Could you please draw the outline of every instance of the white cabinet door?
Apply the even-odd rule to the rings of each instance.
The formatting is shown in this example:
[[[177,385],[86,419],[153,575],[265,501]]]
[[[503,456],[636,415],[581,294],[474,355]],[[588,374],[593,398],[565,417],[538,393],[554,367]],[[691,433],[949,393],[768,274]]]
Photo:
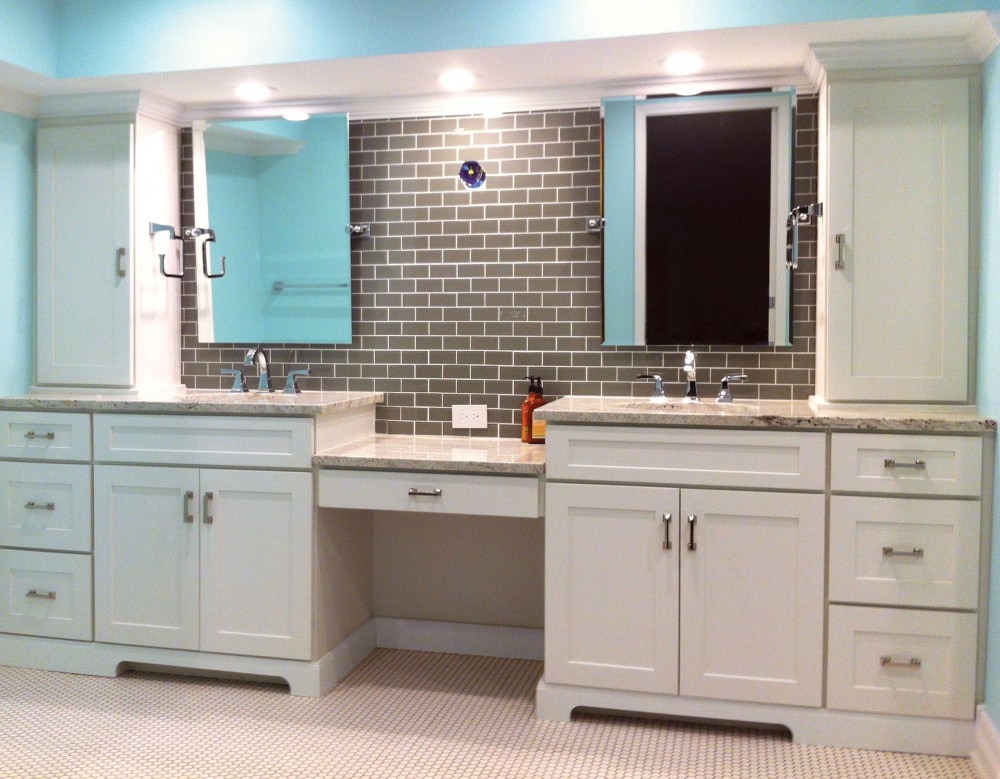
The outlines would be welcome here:
[[[686,489],[682,490],[681,597],[681,623],[680,692],[685,695],[771,703],[817,706],[822,704],[825,524],[823,495]]]
[[[184,649],[198,649],[199,641],[199,485],[197,469],[96,465],[94,471],[94,510],[95,632],[98,641]]]
[[[312,477],[310,473],[221,470],[202,470],[201,481],[205,515],[202,524],[201,573],[201,648],[206,651],[310,660],[312,556]]]
[[[546,495],[546,542],[545,677],[548,682],[653,692],[677,692],[678,631],[678,489],[549,483]]]
[[[970,86],[967,77],[930,80],[832,83],[828,86],[827,143],[824,159],[826,186],[824,219],[826,268],[818,286],[826,305],[825,332],[819,343],[818,392],[828,400],[968,402],[969,168]]]
[[[131,307],[133,124],[127,121],[83,126],[39,128],[37,139],[38,214],[37,301],[37,384],[127,386],[133,382]]]

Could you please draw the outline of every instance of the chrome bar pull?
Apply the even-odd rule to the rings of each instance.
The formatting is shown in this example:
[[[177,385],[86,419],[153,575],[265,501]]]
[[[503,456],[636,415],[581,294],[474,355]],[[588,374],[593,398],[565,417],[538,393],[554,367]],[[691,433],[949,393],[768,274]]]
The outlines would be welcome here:
[[[837,270],[843,270],[845,267],[845,263],[844,256],[845,252],[846,236],[844,233],[839,233],[835,235],[835,241],[837,245],[837,259],[833,267]]]
[[[883,556],[888,557],[896,556],[899,557],[909,557],[922,558],[924,555],[924,548],[914,547],[910,550],[897,550],[890,546],[882,546],[882,552]]]
[[[116,252],[116,261],[117,275],[120,277],[125,277],[127,272],[127,251],[125,247],[119,247]]]
[[[191,512],[191,503],[194,497],[193,491],[187,491],[184,495],[183,509],[184,521],[186,523],[194,523],[194,518]]]
[[[912,462],[898,462],[891,458],[886,458],[884,461],[884,467],[889,469],[896,468],[904,468],[920,470],[926,469],[926,461],[924,460],[917,459]]]
[[[211,513],[212,509],[212,503],[214,496],[213,492],[206,492],[204,498],[204,509],[205,515],[203,521],[204,524],[211,524],[214,522],[214,518]]]
[[[439,488],[435,488],[431,490],[422,490],[412,486],[408,491],[408,496],[421,496],[440,497],[443,491]]]
[[[30,501],[24,504],[24,509],[35,510],[44,510],[53,511],[55,510],[55,506],[54,502],[41,503],[33,501]]]
[[[695,539],[695,527],[697,520],[697,515],[689,515],[687,519],[689,530],[689,540],[687,548],[691,551],[695,551],[697,547]]]
[[[35,589],[31,589],[26,593],[26,597],[35,599],[56,600],[57,595],[55,591],[42,592]]]
[[[909,658],[909,660],[901,661],[894,660],[891,656],[885,655],[880,657],[880,665],[884,668],[894,668],[917,669],[921,668],[922,664],[921,658],[913,657]]]
[[[670,537],[670,527],[672,520],[672,516],[669,512],[662,515],[662,520],[664,524],[664,531],[663,550],[672,550],[672,543]]]
[[[30,440],[36,440],[41,439],[50,440],[50,441],[55,439],[55,432],[38,433],[33,431],[29,431],[24,434],[24,438]]]

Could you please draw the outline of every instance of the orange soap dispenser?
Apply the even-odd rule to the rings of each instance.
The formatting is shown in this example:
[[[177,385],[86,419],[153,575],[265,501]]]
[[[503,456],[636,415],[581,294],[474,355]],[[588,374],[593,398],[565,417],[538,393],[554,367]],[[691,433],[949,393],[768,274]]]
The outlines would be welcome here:
[[[521,438],[522,442],[531,444],[544,443],[546,423],[542,420],[534,419],[534,410],[546,403],[543,394],[542,380],[540,376],[525,376],[530,382],[528,394],[521,406],[521,419],[522,425]]]

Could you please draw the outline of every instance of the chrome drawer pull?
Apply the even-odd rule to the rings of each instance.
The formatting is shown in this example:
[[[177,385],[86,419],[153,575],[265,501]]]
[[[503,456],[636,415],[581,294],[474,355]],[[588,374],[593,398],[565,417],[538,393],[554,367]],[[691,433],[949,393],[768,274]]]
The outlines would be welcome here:
[[[191,502],[194,497],[193,491],[187,491],[184,495],[184,503],[183,507],[184,523],[193,523],[194,519],[193,514],[191,514]]]
[[[421,490],[415,487],[411,487],[408,491],[408,496],[422,496],[439,497],[442,495],[442,491],[439,487],[432,490]]]
[[[39,439],[54,440],[55,438],[55,432],[38,433],[33,431],[29,431],[24,434],[24,437],[29,440],[35,440]]]
[[[42,503],[38,503],[34,501],[29,501],[24,506],[25,509],[34,510],[47,510],[51,511],[55,510],[55,504],[52,502]]]
[[[926,469],[926,461],[917,459],[912,462],[898,462],[891,458],[886,458],[884,461],[884,468],[905,468],[921,470]]]
[[[894,661],[891,656],[880,656],[880,665],[884,668],[895,668],[918,669],[922,667],[922,660],[919,658],[913,657],[906,661]]]
[[[52,600],[56,600],[56,592],[52,591],[46,592],[40,592],[34,589],[30,589],[26,594],[26,597],[30,598]]]
[[[668,513],[662,514],[662,520],[664,524],[664,531],[663,550],[672,550],[672,543],[670,539],[670,526],[672,519],[672,515]]]
[[[697,520],[697,515],[690,515],[687,519],[689,530],[689,541],[687,547],[689,551],[694,551],[698,548],[695,540],[695,527]]]
[[[213,492],[206,492],[204,496],[204,515],[203,524],[213,524],[214,518],[211,513],[212,507],[212,503],[214,496]]]
[[[892,556],[911,557],[921,558],[924,556],[924,552],[923,548],[915,547],[908,551],[897,550],[890,546],[883,546],[882,549],[883,556],[888,557]]]

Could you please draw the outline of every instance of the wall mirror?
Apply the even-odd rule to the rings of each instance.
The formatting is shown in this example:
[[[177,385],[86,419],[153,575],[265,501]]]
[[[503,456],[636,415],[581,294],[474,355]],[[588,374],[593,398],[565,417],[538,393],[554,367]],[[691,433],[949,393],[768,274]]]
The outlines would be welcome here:
[[[784,91],[651,99],[620,98],[604,100],[602,195],[606,223],[604,239],[604,345],[790,344],[790,273],[786,267],[785,224],[791,198],[792,92]]]
[[[328,114],[293,123],[280,118],[196,123],[192,130],[196,227],[212,230],[216,239],[209,244],[211,273],[219,274],[225,256],[225,275],[212,278],[198,271],[198,337],[201,342],[303,343],[347,343],[351,342],[350,238],[345,229],[349,220],[348,122],[346,114]],[[200,268],[205,236],[196,239]]]

